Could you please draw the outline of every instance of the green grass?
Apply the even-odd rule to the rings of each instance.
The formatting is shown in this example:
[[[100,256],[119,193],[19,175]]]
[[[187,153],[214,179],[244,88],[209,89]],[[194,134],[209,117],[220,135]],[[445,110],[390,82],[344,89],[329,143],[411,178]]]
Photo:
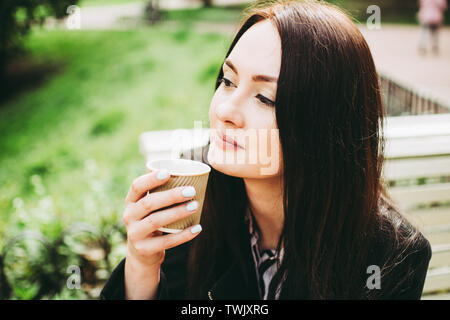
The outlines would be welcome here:
[[[242,10],[248,5],[243,4],[241,5],[236,5],[224,7],[217,6],[213,6],[209,8],[192,8],[186,9],[166,10],[162,10],[163,17],[165,20],[172,21],[172,20],[190,22],[196,22],[200,21],[207,22],[211,22],[230,23],[234,24],[238,23],[242,15]]]
[[[26,229],[37,229],[51,237],[55,230],[76,221],[89,221],[95,224],[102,216],[121,217],[124,207],[124,198],[133,179],[145,172],[145,161],[138,148],[138,137],[143,131],[194,127],[194,120],[203,120],[204,126],[208,126],[208,109],[213,92],[215,77],[226,51],[229,39],[215,34],[199,34],[183,29],[169,31],[159,27],[130,31],[47,31],[35,30],[28,38],[26,46],[34,63],[58,62],[61,66],[61,71],[39,87],[29,91],[0,106],[0,229],[0,238],[4,239]],[[57,226],[51,224],[58,220]]]

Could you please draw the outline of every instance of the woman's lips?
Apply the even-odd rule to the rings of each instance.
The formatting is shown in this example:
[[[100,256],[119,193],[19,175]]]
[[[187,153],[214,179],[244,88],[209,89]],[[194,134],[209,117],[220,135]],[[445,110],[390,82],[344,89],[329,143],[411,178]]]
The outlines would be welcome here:
[[[215,140],[217,145],[223,149],[225,150],[228,149],[235,149],[233,150],[239,149],[243,149],[243,147],[238,144],[231,138],[219,132],[215,136]]]

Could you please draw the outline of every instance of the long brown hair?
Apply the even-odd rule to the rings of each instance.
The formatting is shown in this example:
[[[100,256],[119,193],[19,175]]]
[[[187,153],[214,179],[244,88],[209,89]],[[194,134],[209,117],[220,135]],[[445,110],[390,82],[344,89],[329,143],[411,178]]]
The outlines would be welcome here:
[[[269,290],[274,290],[278,282],[284,277],[280,298],[293,299],[373,298],[378,294],[377,290],[369,291],[366,287],[367,270],[377,233],[397,239],[390,249],[393,255],[398,246],[414,242],[418,235],[417,230],[412,227],[401,232],[398,221],[405,221],[401,215],[384,214],[395,209],[384,188],[381,177],[384,158],[383,120],[385,110],[382,102],[378,76],[368,45],[356,26],[345,13],[333,5],[316,1],[264,1],[250,7],[227,53],[226,58],[244,32],[260,20],[270,20],[277,29],[281,39],[282,57],[276,97],[276,118],[283,156],[284,202],[284,225],[278,248],[284,246],[284,258]],[[245,273],[243,246],[248,245],[248,231],[243,223],[247,198],[242,178],[231,177],[212,169],[208,185],[201,222],[204,230],[194,241],[189,264],[189,294],[191,298],[203,298],[210,287],[233,261],[237,261]],[[219,69],[216,85],[216,90],[224,73]],[[387,261],[382,267],[387,272],[390,266]]]

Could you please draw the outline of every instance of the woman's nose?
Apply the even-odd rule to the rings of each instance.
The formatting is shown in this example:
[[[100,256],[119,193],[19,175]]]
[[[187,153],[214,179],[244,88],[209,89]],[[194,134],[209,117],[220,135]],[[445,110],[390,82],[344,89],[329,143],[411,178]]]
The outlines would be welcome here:
[[[245,92],[239,88],[233,92],[233,94],[229,95],[223,100],[219,104],[216,109],[216,117],[224,123],[232,123],[235,127],[242,128],[245,123]]]
[[[227,99],[218,105],[215,112],[217,117],[221,122],[231,124],[235,127],[243,127],[245,122],[242,107],[235,100],[231,99]]]

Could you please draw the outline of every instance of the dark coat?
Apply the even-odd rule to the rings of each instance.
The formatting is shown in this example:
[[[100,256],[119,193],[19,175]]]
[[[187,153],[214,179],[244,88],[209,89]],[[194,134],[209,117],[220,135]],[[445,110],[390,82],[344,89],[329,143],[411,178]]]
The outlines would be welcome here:
[[[423,236],[414,248],[404,254],[405,258],[395,269],[390,277],[381,280],[381,289],[371,289],[375,290],[383,290],[386,281],[395,281],[409,272],[409,280],[391,292],[381,295],[381,299],[420,299],[431,254],[431,248],[428,241]],[[232,300],[237,299],[260,300],[251,252],[250,253],[250,241],[246,253],[247,274],[242,273],[235,262],[231,263],[226,271],[204,295],[205,299],[223,300],[228,299]],[[160,300],[175,299],[186,299],[185,290],[187,282],[187,260],[191,244],[189,242],[180,246],[167,250],[165,259],[161,267],[161,276],[156,299]],[[100,295],[101,299],[125,299],[124,274],[125,259],[124,258],[113,271]],[[380,265],[384,255],[383,249],[371,255],[371,263]],[[248,286],[244,285],[246,279],[250,280]]]
[[[378,296],[382,299],[420,299],[422,292],[429,263],[432,254],[430,244],[427,239],[420,234],[419,241],[405,251],[400,246],[397,250],[400,263],[386,277],[381,279],[381,289],[371,289],[375,290],[383,290],[383,288],[390,288]],[[250,235],[248,236],[248,244],[245,249],[245,256],[246,272],[243,273],[236,262],[231,262],[227,267],[227,271],[222,274],[204,295],[205,299],[221,300],[226,299],[237,299],[260,300],[255,269],[250,247]],[[187,282],[187,263],[191,242],[184,244],[166,251],[165,259],[161,266],[160,281],[156,298],[160,300],[173,299],[185,299]],[[100,294],[100,299],[125,299],[124,272],[125,260],[124,258],[113,271],[109,279]],[[386,253],[392,251],[393,241],[380,232],[373,245],[367,266],[374,265],[382,266],[386,260]],[[182,154],[182,158],[189,158],[206,162],[207,147],[197,153],[191,151],[191,157]],[[407,274],[407,282],[397,283],[398,279],[404,278]]]

